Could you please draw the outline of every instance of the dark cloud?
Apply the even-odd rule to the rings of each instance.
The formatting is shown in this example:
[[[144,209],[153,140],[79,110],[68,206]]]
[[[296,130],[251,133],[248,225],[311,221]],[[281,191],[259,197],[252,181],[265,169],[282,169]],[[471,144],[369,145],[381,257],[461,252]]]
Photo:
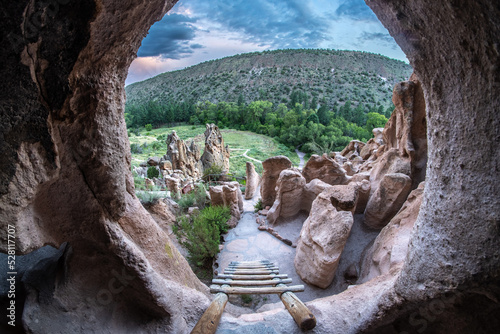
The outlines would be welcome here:
[[[199,0],[185,1],[186,5],[192,6],[193,10],[210,20],[217,22],[229,31],[243,33],[247,42],[254,42],[260,45],[270,45],[274,48],[307,48],[316,47],[327,38],[328,21],[324,18],[315,14],[313,10],[301,0],[282,0],[278,1],[258,0],[207,1]]]
[[[206,47],[200,44],[196,43],[195,44],[191,44],[190,47],[190,48],[195,49],[199,49],[204,48]]]
[[[363,32],[359,39],[363,41],[370,40],[379,40],[383,42],[390,43],[395,43],[394,39],[389,34],[385,33],[369,33],[365,31],[366,32]]]
[[[346,0],[338,7],[335,13],[339,17],[347,17],[353,20],[360,21],[378,21],[377,17],[373,12],[366,4],[364,0]]]
[[[157,56],[161,56],[165,58],[175,59],[179,59],[187,56],[193,52],[192,47],[189,46],[189,41],[195,39],[196,29],[191,23],[196,22],[196,19],[184,15],[176,14],[165,15],[163,19],[152,26],[147,36],[143,41],[138,53],[138,57]]]

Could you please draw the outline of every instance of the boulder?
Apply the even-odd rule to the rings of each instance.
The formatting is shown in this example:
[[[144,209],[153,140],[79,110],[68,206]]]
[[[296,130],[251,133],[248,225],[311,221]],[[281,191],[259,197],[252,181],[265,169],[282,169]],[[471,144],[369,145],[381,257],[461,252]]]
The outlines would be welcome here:
[[[165,179],[165,183],[167,188],[168,188],[172,195],[173,196],[178,196],[180,192],[180,180],[177,178],[169,176],[167,176],[163,179]]]
[[[295,268],[301,279],[310,284],[323,288],[327,288],[331,283],[333,279],[339,263],[340,257],[351,230],[353,223],[353,217],[351,212],[347,211],[337,211],[333,205],[331,200],[332,196],[332,187],[323,192],[314,200],[309,217],[304,223],[302,228],[296,250],[296,255],[294,260]]]
[[[145,178],[145,187],[148,189],[152,189],[155,185],[154,181],[148,178]]]
[[[175,211],[173,211],[171,207],[168,203],[161,199],[156,201],[152,204],[146,204],[145,207],[148,212],[154,216],[156,222],[160,225],[163,230],[168,232],[168,225],[173,225],[176,221]]]
[[[276,184],[280,175],[281,171],[292,167],[292,162],[285,156],[276,156],[267,159],[262,162],[263,168],[263,173],[261,183],[261,187],[260,192],[263,206],[272,206],[276,198]]]
[[[147,165],[152,166],[158,166],[160,161],[160,157],[149,157],[147,161]]]
[[[162,160],[161,162],[160,160],[159,166],[160,170],[172,170],[172,162],[167,160]]]
[[[250,162],[246,162],[246,177],[245,198],[246,200],[253,198],[258,187],[260,182],[260,178],[259,174],[255,171],[255,166]]]
[[[361,151],[365,145],[366,144],[358,140],[352,140],[344,149],[340,154],[348,159],[353,155],[359,155]]]
[[[238,182],[227,182],[217,186],[212,186],[209,188],[211,203],[214,206],[228,206],[231,210],[231,216],[235,218],[237,223],[243,211],[243,197]]]
[[[302,207],[301,203],[303,190],[306,184],[305,179],[298,169],[286,169],[281,172],[276,186],[277,190],[277,195],[273,205],[267,215],[268,222],[273,225],[279,217],[292,217],[299,213]]]
[[[331,186],[324,194],[330,196],[331,204],[339,211],[347,211],[354,212],[357,204],[358,196],[358,188],[357,184],[351,183],[347,185],[339,185]]]
[[[202,174],[203,167],[199,159],[199,150],[194,142],[188,147],[184,141],[179,138],[175,131],[173,131],[167,138],[166,142],[168,146],[166,157],[166,160],[171,161],[171,169],[176,170],[180,170],[184,174],[197,178]],[[170,167],[166,163],[165,168]]]
[[[319,179],[330,185],[346,184],[348,180],[348,177],[345,170],[333,159],[325,154],[321,155],[323,156],[313,155],[308,161],[303,169],[302,173],[305,178],[307,183],[314,179]]]
[[[407,252],[412,230],[420,209],[425,182],[422,182],[417,189],[413,190],[410,194],[400,210],[380,232],[374,242],[365,252],[365,256],[362,263],[360,279],[359,283],[367,282],[377,276],[386,274],[392,269],[403,264]]]
[[[399,210],[405,201],[411,189],[411,180],[409,176],[401,173],[394,173],[392,174],[386,174],[383,178],[374,194],[370,197],[365,210],[365,224],[372,228],[379,229],[385,226],[390,220]]]
[[[205,147],[203,155],[201,157],[201,162],[204,169],[208,169],[213,165],[222,167],[223,171],[229,171],[229,160],[230,152],[228,147],[224,145],[224,141],[221,133],[218,127],[214,124],[206,124],[205,137]]]
[[[316,197],[326,189],[332,187],[332,186],[318,179],[314,179],[305,185],[302,195],[301,205],[301,209],[305,211],[310,212],[312,204]]]

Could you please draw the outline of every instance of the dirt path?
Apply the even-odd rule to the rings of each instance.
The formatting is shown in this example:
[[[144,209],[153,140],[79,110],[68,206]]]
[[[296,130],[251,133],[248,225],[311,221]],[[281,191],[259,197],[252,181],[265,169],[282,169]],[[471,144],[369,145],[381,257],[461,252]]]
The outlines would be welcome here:
[[[305,162],[304,157],[306,154],[303,152],[301,152],[297,149],[295,149],[295,151],[297,154],[300,160],[299,164],[298,169],[302,170],[302,169],[304,166]]]
[[[263,162],[259,160],[251,157],[247,155],[247,154],[250,149],[246,149],[246,150],[243,154],[236,156],[233,157],[237,157],[242,156],[244,157],[251,160],[255,161],[259,163],[261,163]],[[243,149],[230,149],[234,151],[239,150],[245,150]]]

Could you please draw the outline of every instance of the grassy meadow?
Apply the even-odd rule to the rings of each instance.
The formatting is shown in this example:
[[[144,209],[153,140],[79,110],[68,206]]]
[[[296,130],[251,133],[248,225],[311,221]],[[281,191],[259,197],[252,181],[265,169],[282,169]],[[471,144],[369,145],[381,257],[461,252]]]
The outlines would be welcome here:
[[[270,157],[278,155],[284,155],[291,159],[294,166],[298,166],[299,160],[297,154],[282,144],[270,137],[246,131],[241,131],[230,129],[220,129],[226,146],[228,145],[231,153],[230,158],[230,173],[234,175],[241,176],[245,176],[245,167],[246,161],[251,161],[255,165],[257,172],[262,173],[262,165],[256,161],[249,159],[242,155],[246,152],[247,156],[257,160],[262,161]],[[163,156],[167,150],[166,140],[169,134],[174,130],[181,139],[189,143],[194,140],[203,154],[204,146],[204,136],[205,126],[182,125],[174,127],[165,127],[154,129],[150,131],[143,129],[135,133],[129,132],[129,140],[131,145],[132,157],[132,166],[138,166],[140,162],[145,161],[148,157],[157,156]]]

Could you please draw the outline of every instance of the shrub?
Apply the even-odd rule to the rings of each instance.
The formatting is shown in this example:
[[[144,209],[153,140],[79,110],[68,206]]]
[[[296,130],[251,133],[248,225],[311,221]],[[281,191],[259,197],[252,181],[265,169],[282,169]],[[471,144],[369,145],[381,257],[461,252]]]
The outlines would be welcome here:
[[[254,206],[254,212],[257,212],[263,209],[263,205],[262,200],[260,197],[257,202]]]
[[[192,192],[183,195],[176,201],[183,210],[187,210],[190,207],[197,206],[201,210],[205,208],[206,204],[206,190],[203,185],[199,184]]]
[[[198,215],[194,217],[192,224],[187,216],[178,217],[178,227],[172,228],[179,241],[188,251],[188,258],[195,266],[202,267],[208,267],[215,256],[219,251],[219,246],[221,235],[221,231],[228,231],[227,222],[230,216],[230,211],[228,207],[207,207],[201,211]]]
[[[218,181],[222,175],[223,167],[218,165],[213,165],[208,168],[204,170],[202,179],[206,182],[214,181]]]
[[[159,199],[163,197],[161,193],[159,193],[159,188],[155,186],[149,191],[138,191],[137,190],[136,195],[139,199],[143,205],[146,204],[152,204],[156,202]]]
[[[146,131],[148,131],[148,132],[152,130],[153,126],[152,128],[152,124],[146,124],[145,127]]]
[[[152,166],[150,166],[147,170],[147,176],[149,179],[158,178],[160,173],[159,174],[159,170],[156,167]]]
[[[130,145],[131,153],[134,154],[142,154],[143,152],[143,151],[142,147],[135,143],[133,143]]]

